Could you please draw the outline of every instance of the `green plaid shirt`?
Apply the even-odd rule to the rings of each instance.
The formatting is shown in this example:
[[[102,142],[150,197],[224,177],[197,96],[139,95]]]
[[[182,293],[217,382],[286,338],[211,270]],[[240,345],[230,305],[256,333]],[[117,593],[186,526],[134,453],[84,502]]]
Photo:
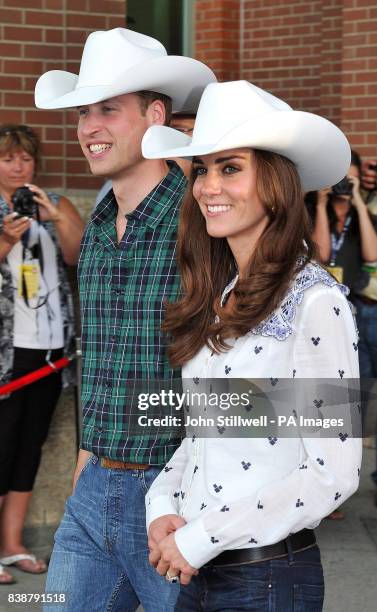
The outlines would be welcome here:
[[[98,456],[128,462],[162,465],[168,461],[180,442],[173,434],[145,428],[142,435],[136,435],[129,425],[138,410],[134,391],[145,381],[172,381],[180,376],[180,371],[171,369],[168,362],[165,339],[160,329],[164,314],[164,301],[177,298],[180,285],[176,262],[176,238],[179,208],[186,185],[185,176],[174,162],[169,162],[169,173],[139,205],[132,213],[126,215],[127,223],[125,234],[118,245],[115,224],[118,207],[112,189],[97,207],[87,228],[82,243],[78,272],[82,323],[82,396],[83,422],[82,447]]]

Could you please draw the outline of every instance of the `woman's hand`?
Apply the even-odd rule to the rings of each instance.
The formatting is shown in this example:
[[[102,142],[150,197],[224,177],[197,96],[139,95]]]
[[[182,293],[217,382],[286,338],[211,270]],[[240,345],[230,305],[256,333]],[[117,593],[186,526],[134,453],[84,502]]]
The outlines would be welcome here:
[[[3,222],[1,237],[2,241],[7,243],[8,245],[13,246],[20,240],[23,234],[30,226],[30,219],[26,217],[19,217],[18,213],[12,212],[4,217]]]
[[[35,194],[34,198],[39,207],[40,221],[50,221],[54,222],[60,247],[62,251],[65,263],[69,265],[75,265],[78,259],[80,244],[84,229],[84,224],[78,212],[74,206],[65,196],[61,196],[57,206],[54,205],[43,190],[34,184],[24,184]]]
[[[181,585],[188,585],[193,575],[198,575],[198,570],[192,567],[181,554],[176,544],[174,534],[172,533],[160,541],[157,549],[151,552],[149,558],[152,565],[156,567],[157,572],[162,576],[166,575],[168,571],[171,576],[179,576]]]
[[[360,181],[358,177],[354,176],[347,176],[348,180],[352,185],[352,191],[351,204],[358,210],[360,207],[365,208],[365,204],[361,196],[360,191]]]
[[[39,205],[39,214],[41,221],[51,221],[55,222],[59,221],[60,215],[59,207],[54,205],[49,198],[44,190],[33,184],[28,183],[24,185],[29,188],[34,194],[34,198],[35,202]]]
[[[318,191],[317,198],[317,206],[320,207],[326,207],[328,202],[328,198],[331,192],[331,187],[329,187]]]

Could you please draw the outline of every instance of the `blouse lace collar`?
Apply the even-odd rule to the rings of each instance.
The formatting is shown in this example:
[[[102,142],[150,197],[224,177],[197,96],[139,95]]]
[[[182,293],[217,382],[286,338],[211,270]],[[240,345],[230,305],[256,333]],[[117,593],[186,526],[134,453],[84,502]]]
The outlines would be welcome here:
[[[280,306],[266,319],[256,326],[251,332],[256,335],[267,336],[271,336],[279,340],[285,340],[292,334],[292,323],[296,315],[296,308],[302,302],[305,291],[318,283],[322,283],[328,287],[332,287],[336,285],[341,292],[345,296],[349,294],[349,289],[344,285],[339,284],[322,266],[315,262],[309,262],[297,275],[288,291],[284,300]],[[238,281],[239,277],[238,272],[224,289],[221,298],[221,306],[223,306],[229,293],[233,290]]]

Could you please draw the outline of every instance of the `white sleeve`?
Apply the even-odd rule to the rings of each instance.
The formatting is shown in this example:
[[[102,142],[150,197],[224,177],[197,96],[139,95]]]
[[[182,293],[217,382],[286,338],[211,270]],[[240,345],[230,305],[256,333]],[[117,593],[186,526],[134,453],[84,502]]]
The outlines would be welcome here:
[[[228,509],[224,512],[224,499],[220,504],[175,532],[175,539],[180,552],[193,567],[199,568],[224,550],[252,546],[258,547],[275,543],[304,528],[314,528],[320,521],[355,492],[358,486],[361,461],[361,439],[350,435],[334,438],[302,438],[304,450],[304,461],[284,477],[264,485],[253,495],[244,495],[237,500],[225,504]],[[337,378],[339,382],[346,378],[358,378],[357,335],[349,305],[338,289],[334,287],[312,292],[308,291],[297,317],[296,338],[294,345],[294,366],[300,378]]]
[[[150,523],[154,520],[162,516],[169,514],[179,514],[179,508],[178,504],[181,487],[182,477],[186,467],[188,459],[188,443],[191,442],[191,438],[185,438],[170,460],[154,481],[149,490],[146,496],[146,518],[147,532],[149,529]]]

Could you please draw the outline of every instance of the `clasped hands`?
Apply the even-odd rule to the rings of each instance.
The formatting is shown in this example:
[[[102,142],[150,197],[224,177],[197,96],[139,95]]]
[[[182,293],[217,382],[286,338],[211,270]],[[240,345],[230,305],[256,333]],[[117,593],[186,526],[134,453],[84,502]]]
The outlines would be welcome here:
[[[192,567],[181,554],[175,542],[174,532],[186,524],[185,520],[179,516],[174,514],[170,514],[158,518],[151,523],[148,532],[148,544],[150,552],[149,557],[150,564],[154,566],[157,572],[162,576],[166,576],[167,572],[171,576],[179,576],[181,585],[188,585],[193,575],[198,575],[198,570]]]

